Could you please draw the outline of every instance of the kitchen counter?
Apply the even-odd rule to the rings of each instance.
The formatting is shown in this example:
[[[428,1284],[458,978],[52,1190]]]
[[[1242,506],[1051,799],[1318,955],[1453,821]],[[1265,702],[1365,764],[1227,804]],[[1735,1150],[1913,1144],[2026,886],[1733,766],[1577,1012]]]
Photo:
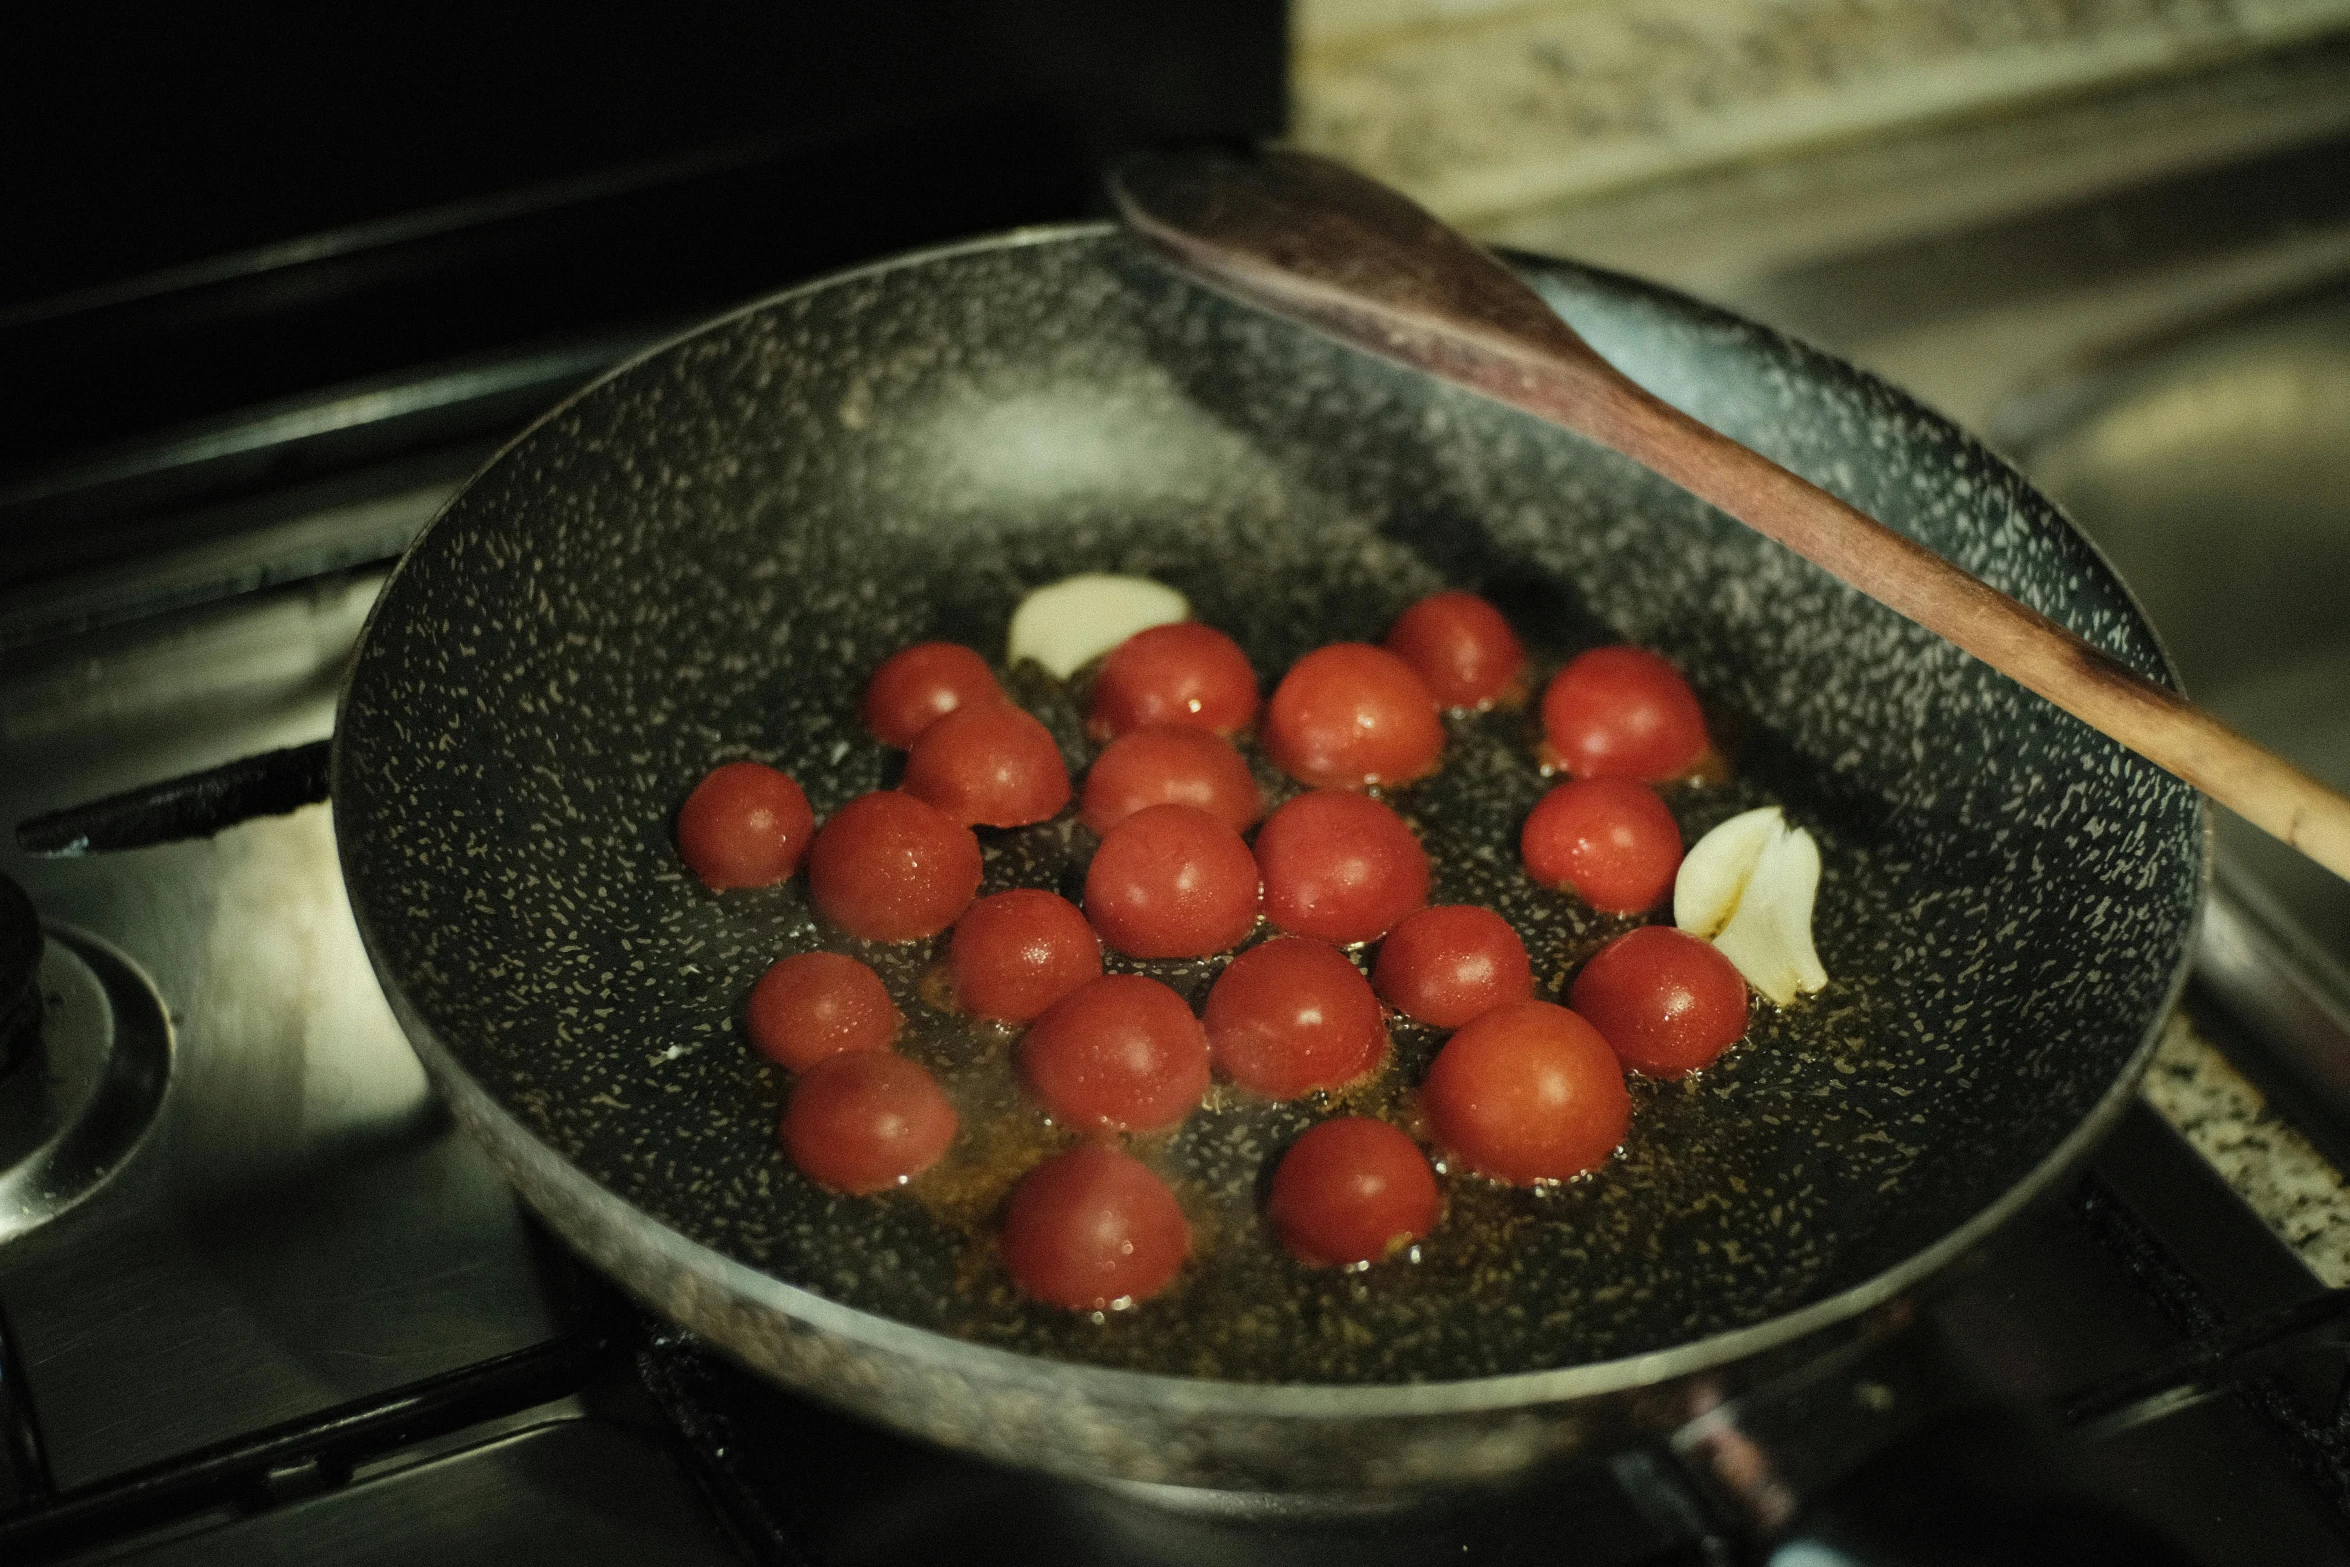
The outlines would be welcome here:
[[[2188,6],[2157,0],[1466,0],[1300,0],[1293,11],[1293,130],[1298,140],[1394,182],[1454,221],[1484,228],[1550,203],[1719,165],[1884,135],[1938,121],[1995,115],[2257,59],[2350,30],[2350,0],[2225,0]]]
[[[2228,1058],[2185,1009],[2172,1015],[2141,1093],[2329,1288],[2350,1286],[2350,1182]]]

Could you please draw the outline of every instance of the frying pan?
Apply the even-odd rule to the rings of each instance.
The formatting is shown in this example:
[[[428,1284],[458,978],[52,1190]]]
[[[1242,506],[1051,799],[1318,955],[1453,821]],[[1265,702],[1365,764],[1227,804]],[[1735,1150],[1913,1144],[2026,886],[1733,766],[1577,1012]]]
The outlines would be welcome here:
[[[618,370],[547,417],[485,468],[411,548],[368,624],[337,725],[331,782],[349,895],[390,1001],[454,1111],[557,1230],[641,1298],[775,1379],[928,1439],[1060,1473],[1173,1486],[1353,1493],[1487,1481],[1673,1428],[1706,1404],[1866,1331],[2078,1159],[2123,1104],[2182,979],[2204,877],[2205,812],[2189,788],[1618,456],[1182,283],[1105,227],[1032,230],[881,263],[757,303]],[[991,1100],[1006,1044],[912,1000],[904,1045],[964,1095],[965,1137],[941,1175],[877,1200],[828,1196],[788,1169],[773,1136],[783,1085],[735,1026],[750,982],[780,954],[826,941],[796,887],[712,896],[681,870],[669,838],[678,801],[709,766],[747,754],[791,771],[821,814],[892,777],[855,715],[865,677],[893,649],[936,636],[995,650],[1024,591],[1080,569],[1143,573],[1175,585],[1270,678],[1316,644],[1378,637],[1401,606],[1443,584],[1487,590],[1547,660],[1608,636],[1659,648],[1686,669],[1737,763],[1731,783],[1674,797],[1690,835],[1758,799],[1780,800],[1824,845],[1818,940],[1832,986],[1687,1084],[1640,1084],[1626,1152],[1592,1180],[1530,1193],[1453,1180],[1450,1215],[1416,1263],[1339,1274],[1288,1265],[1247,1201],[1270,1156],[1326,1108],[1215,1102],[1146,1153],[1211,1220],[1183,1281],[1167,1297],[1097,1320],[1020,1303],[984,1240],[987,1206],[1039,1144],[1032,1110]],[[2149,629],[2098,554],[2010,469],[1941,419],[1861,372],[1691,300],[1603,271],[1523,259],[1528,278],[1595,348],[1649,387],[2158,677],[2166,668]],[[1492,902],[1521,925],[1546,988],[1616,929],[1516,874],[1515,826],[1542,790],[1515,714],[1460,723],[1445,771],[1399,798],[1437,860],[1437,900]],[[987,838],[987,885],[1068,885],[1088,840],[1065,822]],[[1014,688],[1084,762],[1073,694],[1016,670]],[[1397,1028],[1392,1114],[1438,1041]],[[866,951],[911,998],[932,949]],[[1155,967],[1197,998],[1214,965]]]

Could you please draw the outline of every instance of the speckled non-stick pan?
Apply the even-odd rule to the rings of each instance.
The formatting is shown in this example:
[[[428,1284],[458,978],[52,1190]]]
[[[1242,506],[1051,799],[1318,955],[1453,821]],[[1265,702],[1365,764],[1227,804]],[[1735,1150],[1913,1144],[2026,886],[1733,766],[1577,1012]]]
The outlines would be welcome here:
[[[638,361],[578,396],[492,462],[415,545],[376,609],[340,715],[332,784],[349,890],[384,985],[442,1091],[556,1229],[642,1297],[774,1377],[927,1437],[1063,1472],[1192,1485],[1343,1491],[1479,1479],[1679,1422],[1693,1402],[1834,1340],[1963,1251],[2076,1157],[2120,1105],[2180,976],[2203,872],[2203,811],[2191,791],[1910,625],[1608,452],[1188,286],[1108,230],[1016,234],[883,264],[779,295]],[[712,896],[681,870],[670,839],[678,801],[710,765],[751,755],[793,772],[822,814],[893,776],[855,716],[867,673],[900,645],[941,636],[997,653],[1023,592],[1081,568],[1157,576],[1244,644],[1267,684],[1310,646],[1379,636],[1401,606],[1444,584],[1491,593],[1547,662],[1609,635],[1660,648],[1690,673],[1737,768],[1731,783],[1671,796],[1690,836],[1755,800],[1778,800],[1824,844],[1818,940],[1832,986],[1687,1084],[1640,1084],[1626,1153],[1593,1179],[1535,1193],[1451,1180],[1449,1216],[1417,1261],[1340,1275],[1289,1264],[1248,1201],[1274,1152],[1328,1107],[1216,1101],[1146,1153],[1205,1218],[1196,1259],[1172,1294],[1102,1322],[1021,1303],[986,1240],[990,1205],[1050,1138],[1004,1086],[1007,1042],[918,1000],[931,947],[874,954],[909,1004],[907,1041],[962,1100],[966,1133],[941,1171],[882,1199],[831,1197],[794,1174],[775,1146],[782,1077],[747,1050],[737,1019],[751,981],[780,954],[825,941],[797,887]],[[1642,382],[2149,671],[2164,665],[2144,623],[2097,554],[2008,468],[1934,415],[1855,370],[1676,295],[1574,266],[1529,262],[1533,281],[1587,339]],[[1438,899],[1498,905],[1527,933],[1547,993],[1617,929],[1517,874],[1516,827],[1540,792],[1524,714],[1457,721],[1445,771],[1397,798],[1436,858]],[[987,837],[988,885],[1072,885],[1091,839],[1069,822]],[[1370,1108],[1408,1120],[1410,1084],[1440,1041],[1405,1027]],[[1074,696],[1030,671],[1013,684],[1084,763]],[[1215,965],[1154,967],[1198,996]]]

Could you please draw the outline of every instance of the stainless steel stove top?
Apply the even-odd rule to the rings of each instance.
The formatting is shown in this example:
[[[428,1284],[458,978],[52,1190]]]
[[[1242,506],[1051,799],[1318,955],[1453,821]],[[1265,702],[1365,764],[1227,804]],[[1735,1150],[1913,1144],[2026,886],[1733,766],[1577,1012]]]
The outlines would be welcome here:
[[[58,861],[0,849],[47,927],[45,1054],[0,1083],[0,1559],[196,1562],[263,1559],[733,1561],[1042,1561],[1553,1561],[1565,1536],[1591,1561],[1702,1561],[1719,1548],[1627,1471],[1557,1478],[1542,1490],[1354,1523],[1197,1511],[991,1469],[905,1443],[759,1385],[635,1314],[544,1237],[438,1108],[370,976],[336,875],[331,808],[320,804],[239,824],[208,840]],[[2079,1185],[2022,1219],[1934,1308],[1984,1379],[2069,1418],[2098,1482],[2216,1560],[2350,1563],[2350,1429],[2340,1424],[2341,1357],[2321,1336],[2336,1302],[2160,1120],[2141,1108]],[[0,822],[327,735],[343,667],[392,555],[484,448],[441,447],[207,518],[200,540],[0,599]]]

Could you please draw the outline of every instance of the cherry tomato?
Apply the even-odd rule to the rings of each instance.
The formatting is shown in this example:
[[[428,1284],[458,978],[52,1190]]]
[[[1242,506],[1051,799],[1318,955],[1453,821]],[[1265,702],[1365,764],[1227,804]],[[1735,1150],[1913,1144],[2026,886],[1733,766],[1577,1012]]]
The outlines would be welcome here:
[[[1709,744],[1703,717],[1694,693],[1676,668],[1661,656],[1637,647],[1619,645],[1591,649],[1569,662],[1549,684],[1541,704],[1546,747],[1552,761],[1574,776],[1625,776],[1659,783],[1688,773]]]
[[[1206,956],[1233,948],[1255,928],[1260,902],[1258,865],[1234,829],[1198,807],[1172,804],[1149,807],[1122,820],[1105,835],[1089,866],[1084,889],[1084,912],[1112,949],[1138,958],[1185,958]]]
[[[1362,643],[1338,643],[1314,650],[1298,661],[1278,685],[1266,712],[1265,745],[1272,760],[1291,776],[1312,787],[1360,788],[1375,783],[1398,785],[1426,776],[1437,768],[1445,738],[1436,698],[1416,672],[1393,653]]]
[[[1626,1067],[1652,1077],[1673,1078],[1708,1066],[1745,1033],[1748,1019],[1747,986],[1734,965],[1712,944],[1668,926],[1644,926],[1610,942],[1590,959],[1571,987],[1571,1006],[1594,1026]]]
[[[1521,849],[1527,872],[1536,882],[1557,890],[1573,890],[1596,910],[1611,913],[1640,913],[1652,908],[1671,891],[1683,853],[1682,835],[1670,811],[1647,784],[1626,776],[1577,778],[1549,791],[1530,814],[1521,834]]]
[[[975,835],[924,801],[898,791],[879,791],[856,798],[835,813],[816,837],[809,856],[809,891],[817,912],[858,939],[900,943],[933,935],[951,925],[976,894],[982,868]]]
[[[871,678],[862,703],[862,718],[868,729],[885,745],[906,749],[937,719],[966,706],[984,706],[1003,699],[1000,689],[984,658],[966,646],[945,642],[926,642],[907,647],[884,661]]]
[[[828,1057],[810,1066],[796,1081],[780,1130],[787,1153],[801,1172],[824,1187],[855,1195],[869,1194],[895,1187],[939,1161],[951,1143],[959,1125],[956,1112],[926,1071],[916,1063],[885,1051],[858,1051]]]
[[[761,1054],[796,1072],[836,1053],[885,1050],[896,1037],[904,1021],[881,980],[869,966],[845,955],[818,951],[786,957],[767,969],[750,994],[746,1022],[751,1041]]]
[[[1152,1297],[1174,1280],[1189,1250],[1189,1232],[1179,1204],[1164,1182],[1136,1159],[1106,1147],[1087,1146],[1050,1158],[1025,1175],[1009,1197],[1000,1239],[1006,1264],[1018,1289],[1036,1300],[1073,1310],[1112,1310]]]
[[[1503,616],[1492,604],[1474,594],[1458,590],[1437,593],[1408,607],[1391,628],[1383,645],[1418,672],[1439,702],[1453,708],[1485,708],[1504,695],[1519,678],[1526,662],[1523,648]]]
[[[1494,1008],[1456,1032],[1439,1053],[1424,1082],[1421,1099],[1440,1141],[1476,1172],[1516,1186],[1559,1181],[1598,1167],[1624,1141],[1632,1108],[1620,1064],[1598,1031],[1574,1012],[1551,1003],[1529,1000]]]
[[[1008,1023],[1027,1023],[1067,994],[1102,974],[1101,943],[1082,912],[1064,899],[1040,889],[1016,889],[978,900],[956,922],[948,956],[957,1005],[976,1015]]]
[[[1212,987],[1204,1009],[1204,1021],[1215,1065],[1234,1082],[1274,1099],[1292,1099],[1314,1089],[1335,1089],[1356,1081],[1378,1065],[1387,1044],[1380,1006],[1368,982],[1343,953],[1322,942],[1281,936],[1244,952],[1227,966]]]
[[[1297,797],[1274,811],[1258,834],[1254,853],[1264,881],[1266,914],[1281,930],[1345,946],[1375,939],[1426,901],[1431,872],[1426,853],[1401,818],[1381,802],[1341,790],[1322,790]]]
[[[1238,832],[1252,826],[1263,814],[1262,795],[1244,759],[1225,740],[1198,728],[1153,724],[1129,732],[1108,744],[1087,773],[1080,801],[1081,820],[1097,833],[1104,833],[1134,812],[1159,804],[1184,804],[1205,810]]]
[[[1071,784],[1059,748],[1041,721],[1007,701],[962,707],[934,722],[913,742],[900,788],[966,826],[1019,827],[1048,819],[1071,799]]]
[[[764,886],[786,880],[795,870],[814,833],[814,817],[803,791],[790,776],[757,762],[739,761],[721,765],[698,782],[679,812],[676,831],[679,850],[688,867],[712,890]]]
[[[1345,1266],[1379,1260],[1428,1234],[1441,1216],[1441,1195],[1427,1158],[1405,1133],[1383,1121],[1349,1116],[1314,1125],[1291,1146],[1274,1173],[1267,1210],[1288,1249],[1308,1266]]]
[[[1409,1018],[1442,1029],[1456,1029],[1496,1006],[1529,998],[1534,987],[1530,963],[1523,941],[1506,919],[1489,909],[1465,904],[1429,907],[1408,915],[1384,937],[1371,979],[1378,997]]]
[[[1090,1131],[1148,1131],[1175,1124],[1196,1106],[1209,1085],[1210,1057],[1207,1036],[1181,996],[1162,983],[1136,974],[1098,977],[1068,994],[1038,1017],[1019,1043],[1019,1068],[1028,1087],[1055,1121]]]
[[[1093,682],[1087,729],[1098,739],[1108,739],[1150,724],[1185,725],[1227,736],[1248,726],[1255,715],[1259,699],[1255,674],[1243,650],[1226,634],[1195,622],[1179,622],[1141,630],[1111,651]]]

